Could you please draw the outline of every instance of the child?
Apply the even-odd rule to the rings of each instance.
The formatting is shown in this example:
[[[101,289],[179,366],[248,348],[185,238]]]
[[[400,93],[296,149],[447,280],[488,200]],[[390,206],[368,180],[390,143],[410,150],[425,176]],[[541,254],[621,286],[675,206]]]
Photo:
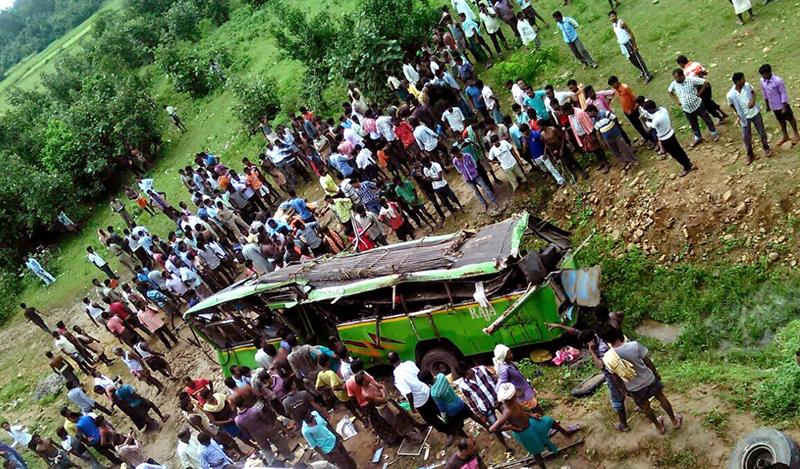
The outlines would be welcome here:
[[[524,45],[529,49],[532,42],[534,46],[534,50],[538,50],[541,46],[541,43],[537,36],[537,33],[527,20],[522,12],[517,12],[517,30]]]

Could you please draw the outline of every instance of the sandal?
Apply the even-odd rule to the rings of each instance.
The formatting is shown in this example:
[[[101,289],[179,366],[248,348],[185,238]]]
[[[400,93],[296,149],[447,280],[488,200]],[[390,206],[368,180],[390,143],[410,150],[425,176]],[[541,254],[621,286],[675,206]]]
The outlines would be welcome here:
[[[628,425],[624,425],[620,422],[617,422],[615,425],[616,430],[620,432],[626,432],[630,431],[630,427]]]

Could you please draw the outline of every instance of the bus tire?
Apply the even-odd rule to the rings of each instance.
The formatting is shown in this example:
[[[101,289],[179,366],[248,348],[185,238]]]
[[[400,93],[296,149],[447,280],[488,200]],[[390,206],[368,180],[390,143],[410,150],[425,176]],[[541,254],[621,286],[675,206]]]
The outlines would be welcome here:
[[[740,440],[730,455],[728,463],[728,469],[753,469],[761,467],[771,467],[780,463],[791,469],[800,469],[800,451],[796,443],[787,435],[777,430],[769,428],[759,428]]]
[[[426,352],[421,359],[421,369],[430,371],[434,376],[439,372],[446,374],[451,372],[455,373],[456,367],[460,359],[459,355],[451,349],[443,347],[434,347]]]

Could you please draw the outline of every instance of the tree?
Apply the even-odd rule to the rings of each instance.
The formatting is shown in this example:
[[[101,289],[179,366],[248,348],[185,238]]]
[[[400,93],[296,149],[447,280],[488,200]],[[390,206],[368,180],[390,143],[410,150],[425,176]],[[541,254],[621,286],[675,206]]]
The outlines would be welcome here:
[[[275,41],[284,56],[302,63],[306,68],[306,74],[304,91],[306,91],[309,104],[313,106],[323,100],[323,93],[330,81],[329,76],[328,55],[339,34],[338,26],[327,12],[321,12],[309,18],[301,11],[291,6],[286,6],[281,9],[279,20],[270,30]]]
[[[219,47],[201,50],[188,43],[179,44],[163,45],[155,51],[156,61],[163,70],[172,78],[175,89],[179,92],[187,92],[194,98],[205,96],[221,84],[219,78],[210,71],[209,61],[214,60],[224,67],[230,66],[231,62],[230,54],[227,49]]]
[[[168,35],[172,38],[178,40],[190,40],[194,41],[198,40],[200,35],[199,22],[202,17],[200,9],[191,0],[179,0],[170,7],[165,16],[168,30]]]
[[[249,77],[245,79],[236,80],[231,83],[231,88],[238,101],[233,106],[233,111],[240,121],[243,128],[249,130],[262,117],[266,116],[268,120],[272,120],[280,110],[280,103],[277,91],[277,84],[274,79],[259,77],[253,78]]]

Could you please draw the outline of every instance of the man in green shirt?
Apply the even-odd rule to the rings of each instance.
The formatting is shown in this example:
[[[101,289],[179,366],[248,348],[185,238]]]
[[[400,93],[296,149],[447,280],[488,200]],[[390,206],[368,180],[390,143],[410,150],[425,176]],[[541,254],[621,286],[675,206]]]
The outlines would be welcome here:
[[[423,201],[418,197],[414,184],[410,181],[406,179],[402,179],[396,175],[393,181],[395,194],[401,198],[411,212],[419,218],[423,220],[430,220],[431,223],[435,223],[435,220],[425,206]],[[442,226],[443,220],[438,223],[439,228]]]
[[[335,198],[329,195],[325,195],[325,200],[337,219],[341,223],[346,235],[350,236],[352,234],[353,230],[351,221],[352,215],[353,204],[351,199],[347,197],[339,198]]]

